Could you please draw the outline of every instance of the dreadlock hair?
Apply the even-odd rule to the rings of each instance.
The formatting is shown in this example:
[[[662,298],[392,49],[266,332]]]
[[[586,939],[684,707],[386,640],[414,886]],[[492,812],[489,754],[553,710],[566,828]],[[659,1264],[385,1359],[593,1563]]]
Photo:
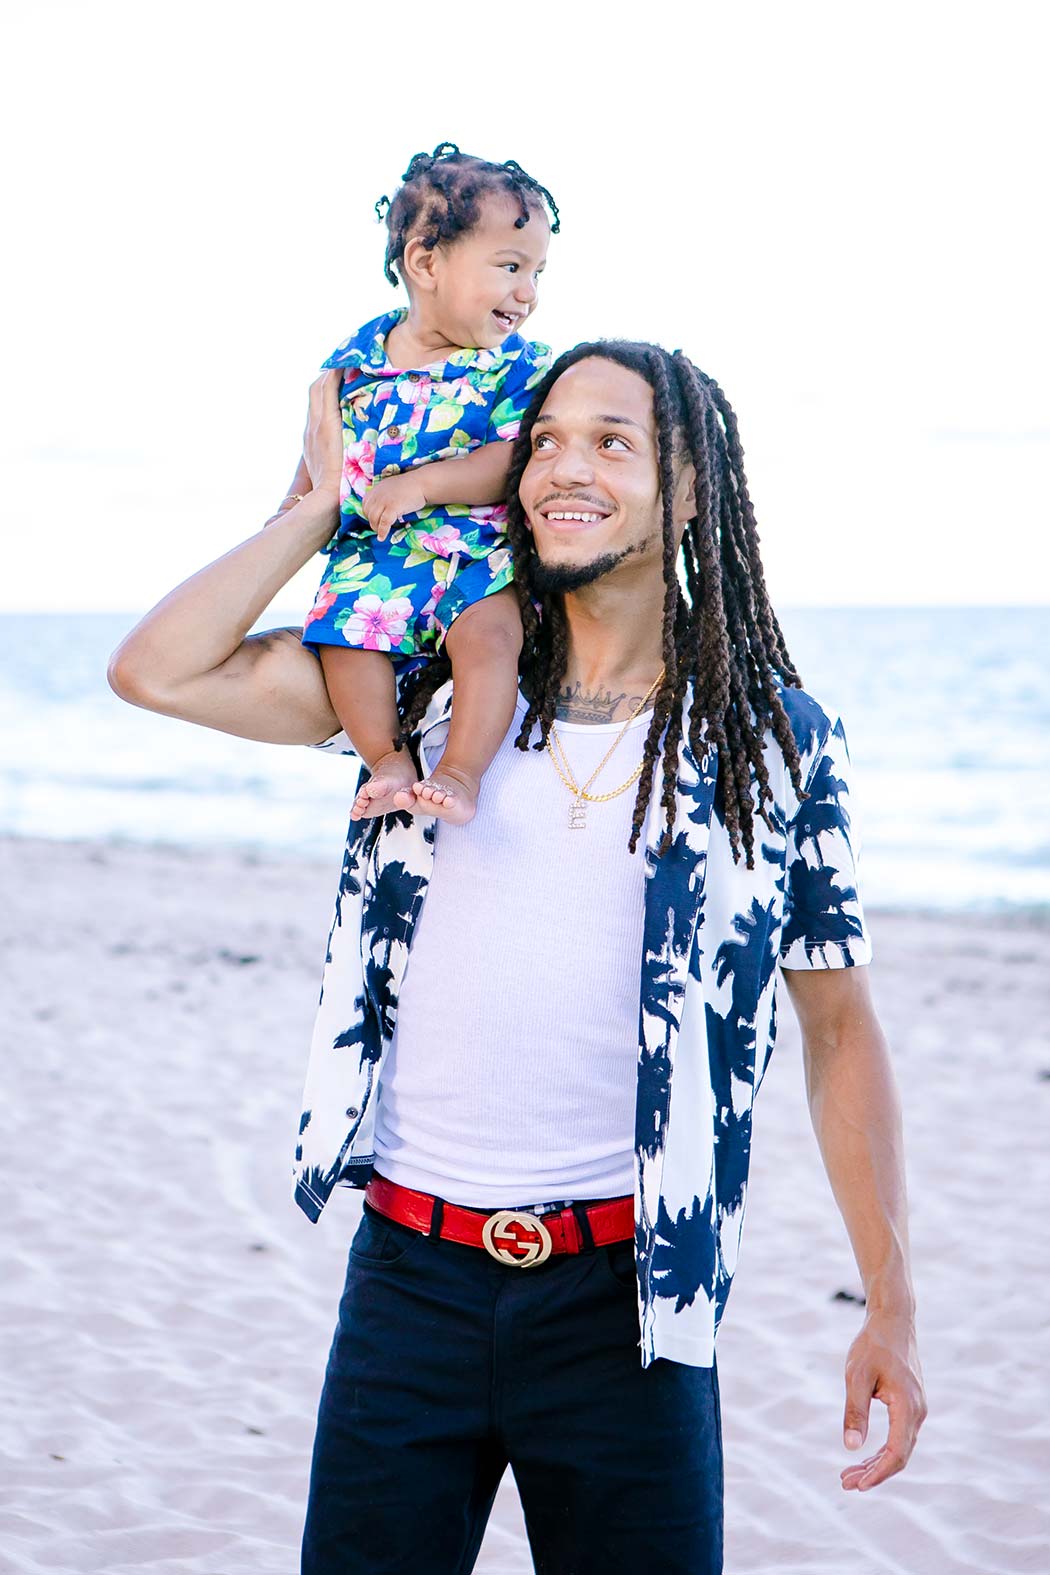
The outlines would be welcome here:
[[[549,191],[511,159],[499,165],[461,152],[454,143],[442,142],[430,153],[415,153],[392,200],[384,194],[374,206],[378,220],[386,222],[388,236],[383,272],[392,285],[399,283],[395,268],[401,263],[409,236],[418,235],[425,247],[430,250],[472,230],[481,218],[481,200],[488,193],[504,193],[517,200],[520,210],[514,226],[522,229],[535,209],[549,209],[552,234],[560,231],[559,209]]]
[[[698,761],[711,741],[719,750],[721,805],[735,863],[743,840],[748,870],[754,868],[754,814],[751,792],[752,768],[759,784],[757,815],[773,830],[764,802],[773,799],[761,746],[768,725],[772,727],[801,800],[805,798],[797,744],[776,683],[802,687],[767,593],[735,414],[720,386],[683,355],[648,343],[608,340],[581,344],[559,357],[537,389],[522,423],[509,471],[507,532],[515,564],[515,581],[525,634],[520,670],[531,700],[515,743],[525,751],[536,721],[542,733],[536,749],[546,745],[566,669],[568,628],[562,596],[537,594],[531,577],[536,551],[518,495],[518,485],[532,451],[531,430],[551,388],[568,368],[585,358],[605,358],[641,375],[652,388],[658,444],[665,588],[662,630],[664,674],[647,734],[629,844],[634,853],[644,823],[663,741],[661,803],[666,820],[658,850],[663,854],[671,844],[676,805],[679,751],[687,686],[692,685],[687,738]],[[676,461],[691,461],[695,469],[695,513],[676,549],[673,510]]]

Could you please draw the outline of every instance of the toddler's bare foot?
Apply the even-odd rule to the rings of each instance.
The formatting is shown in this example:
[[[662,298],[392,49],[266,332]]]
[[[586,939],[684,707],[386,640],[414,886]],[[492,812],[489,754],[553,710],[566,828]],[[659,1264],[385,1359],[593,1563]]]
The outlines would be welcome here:
[[[442,765],[426,779],[415,781],[413,787],[417,809],[425,813],[430,813],[453,824],[465,824],[475,816],[480,788],[479,780],[456,768]]]
[[[351,821],[380,816],[397,811],[415,810],[417,804],[412,790],[417,781],[416,768],[408,749],[388,752],[376,761],[369,779],[358,792],[351,810]]]

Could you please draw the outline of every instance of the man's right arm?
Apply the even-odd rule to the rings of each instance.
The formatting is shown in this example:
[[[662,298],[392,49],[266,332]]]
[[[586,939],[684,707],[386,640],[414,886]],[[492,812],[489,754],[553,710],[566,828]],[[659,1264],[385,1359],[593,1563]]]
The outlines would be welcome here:
[[[292,576],[332,538],[338,522],[341,439],[338,391],[342,373],[329,372],[312,384],[303,460],[292,488],[305,496],[257,533],[174,589],[126,636],[111,657],[107,676],[114,691],[131,704],[238,736],[285,744],[318,744],[339,731],[317,658],[300,644],[300,630],[277,629],[250,636],[248,632]]]

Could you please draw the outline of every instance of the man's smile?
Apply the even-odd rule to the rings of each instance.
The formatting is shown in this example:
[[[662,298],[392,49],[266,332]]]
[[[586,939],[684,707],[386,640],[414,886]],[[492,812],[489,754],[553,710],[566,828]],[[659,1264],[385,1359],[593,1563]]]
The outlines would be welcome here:
[[[541,504],[537,512],[547,525],[556,530],[565,531],[577,530],[598,524],[609,517],[613,510],[601,505],[596,505],[589,500],[550,499]]]

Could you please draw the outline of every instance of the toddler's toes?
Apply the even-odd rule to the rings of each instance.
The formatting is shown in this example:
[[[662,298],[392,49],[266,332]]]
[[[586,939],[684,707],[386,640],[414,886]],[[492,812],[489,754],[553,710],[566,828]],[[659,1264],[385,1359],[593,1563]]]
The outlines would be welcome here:
[[[360,789],[355,798],[351,810],[351,820],[358,820],[368,813],[371,803],[371,796],[368,790],[370,783]]]
[[[412,768],[410,762],[406,762],[409,775],[406,781],[404,769],[384,763],[362,787],[356,797],[351,812],[351,820],[369,817],[380,817],[396,810],[414,809],[416,803],[411,792]]]
[[[445,780],[429,778],[415,784],[414,790],[422,808],[442,819],[454,824],[466,824],[476,813],[477,795],[468,786],[451,778]]]
[[[420,798],[435,805],[454,799],[455,795],[451,790],[434,781],[428,779],[414,783],[413,791]]]

